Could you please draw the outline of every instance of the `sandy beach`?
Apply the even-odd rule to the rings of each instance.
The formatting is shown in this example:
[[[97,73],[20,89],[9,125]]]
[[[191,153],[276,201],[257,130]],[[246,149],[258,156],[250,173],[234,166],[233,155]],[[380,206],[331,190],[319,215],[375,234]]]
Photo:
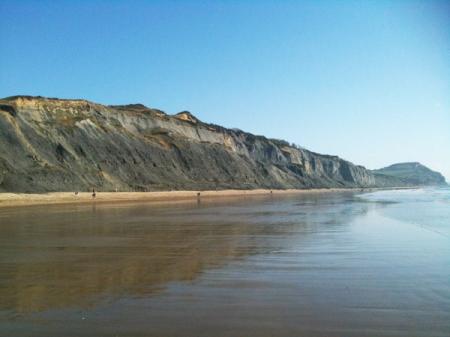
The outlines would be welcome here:
[[[312,193],[322,193],[339,192],[353,190],[374,190],[372,189],[348,189],[333,188],[329,189],[297,189],[275,190],[262,189],[246,190],[190,191],[170,191],[148,192],[96,192],[96,197],[92,198],[92,193],[88,192],[81,192],[76,195],[74,192],[57,192],[38,194],[6,193],[0,193],[0,207],[25,206],[32,205],[81,203],[104,202],[144,201],[153,202],[173,202],[189,200],[234,197],[270,195]]]

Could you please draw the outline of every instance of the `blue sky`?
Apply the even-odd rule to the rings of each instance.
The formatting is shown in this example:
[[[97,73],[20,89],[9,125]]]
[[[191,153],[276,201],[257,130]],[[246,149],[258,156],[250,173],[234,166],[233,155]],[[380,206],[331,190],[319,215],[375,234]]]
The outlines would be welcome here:
[[[140,103],[172,113],[189,110],[202,120],[290,141],[317,152],[336,154],[355,163],[371,168],[378,168],[395,162],[418,161],[444,173],[450,181],[450,1],[116,1],[4,1],[0,2],[2,18],[0,25],[0,96],[24,94],[66,98],[84,98],[105,104]]]

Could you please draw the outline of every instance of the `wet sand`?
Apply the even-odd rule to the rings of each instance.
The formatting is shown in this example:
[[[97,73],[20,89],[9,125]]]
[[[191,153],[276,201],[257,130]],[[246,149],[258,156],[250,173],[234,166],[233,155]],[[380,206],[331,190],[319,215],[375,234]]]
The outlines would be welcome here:
[[[9,337],[94,336],[243,336],[374,337],[413,336],[441,337],[450,335],[450,256],[448,217],[450,209],[447,199],[426,201],[414,191],[378,192],[370,194],[380,197],[367,198],[365,193],[347,192],[284,194],[225,199],[219,198],[197,203],[155,204],[149,202],[50,205],[29,207],[7,207],[0,210],[0,335]],[[416,213],[414,219],[422,222],[413,223],[410,218],[412,208]]]

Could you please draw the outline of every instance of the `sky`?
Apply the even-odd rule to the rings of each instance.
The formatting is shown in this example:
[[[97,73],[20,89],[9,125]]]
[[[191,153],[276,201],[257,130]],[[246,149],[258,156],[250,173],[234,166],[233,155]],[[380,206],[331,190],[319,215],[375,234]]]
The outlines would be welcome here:
[[[124,1],[13,1],[1,0],[0,43],[0,97],[22,94],[64,98],[82,98],[105,104],[141,103],[173,114],[187,109],[201,120],[295,143],[316,152],[336,155],[371,169],[383,167],[396,162],[418,161],[443,173],[450,182],[450,1]]]

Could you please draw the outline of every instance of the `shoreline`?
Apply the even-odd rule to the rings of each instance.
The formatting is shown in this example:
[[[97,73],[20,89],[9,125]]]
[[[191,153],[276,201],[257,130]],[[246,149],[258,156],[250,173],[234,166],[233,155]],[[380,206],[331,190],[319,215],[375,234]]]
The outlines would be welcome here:
[[[380,190],[412,189],[417,187],[394,187],[390,188],[324,188],[302,189],[287,189],[283,190],[271,189],[235,190],[177,191],[134,192],[96,192],[96,196],[94,199],[91,192],[80,192],[76,196],[74,192],[52,192],[40,194],[14,193],[0,193],[0,208],[9,207],[41,205],[76,204],[97,203],[130,202],[134,201],[147,202],[169,203],[192,200],[218,198],[273,195],[304,194],[346,192],[366,192]]]

